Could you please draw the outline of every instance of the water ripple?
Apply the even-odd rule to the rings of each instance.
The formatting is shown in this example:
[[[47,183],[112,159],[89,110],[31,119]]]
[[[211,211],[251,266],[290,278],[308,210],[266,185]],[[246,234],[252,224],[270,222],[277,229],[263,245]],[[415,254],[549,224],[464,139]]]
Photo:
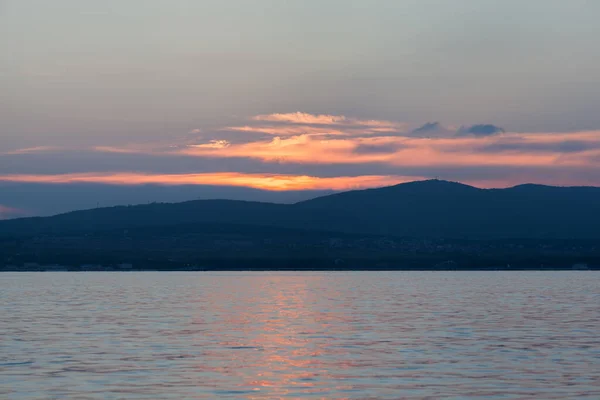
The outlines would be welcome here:
[[[10,399],[211,399],[218,398],[249,399],[295,398],[352,399],[525,399],[600,398],[600,275],[592,272],[441,272],[437,273],[417,272],[347,272],[343,273],[113,273],[4,273],[0,282],[0,298],[3,310],[0,319],[0,397]]]

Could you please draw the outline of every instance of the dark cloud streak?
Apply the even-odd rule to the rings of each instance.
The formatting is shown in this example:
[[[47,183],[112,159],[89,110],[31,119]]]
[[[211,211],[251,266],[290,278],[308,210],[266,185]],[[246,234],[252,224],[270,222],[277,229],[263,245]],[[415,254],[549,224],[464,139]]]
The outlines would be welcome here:
[[[600,149],[600,141],[596,142],[587,142],[572,140],[553,143],[529,143],[525,141],[515,141],[499,142],[475,148],[476,150],[488,153],[515,152],[536,152],[577,153],[591,150]]]
[[[463,127],[458,130],[457,135],[462,136],[468,135],[472,135],[478,137],[483,137],[490,136],[506,132],[503,128],[490,124],[479,124],[477,125],[473,125],[469,127]]]

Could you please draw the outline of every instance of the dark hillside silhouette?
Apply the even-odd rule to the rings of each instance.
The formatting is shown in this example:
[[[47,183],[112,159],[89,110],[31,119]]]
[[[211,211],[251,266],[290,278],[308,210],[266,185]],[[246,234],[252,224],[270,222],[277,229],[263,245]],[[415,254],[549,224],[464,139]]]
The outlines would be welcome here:
[[[532,239],[600,239],[600,188],[588,187],[556,187],[536,185],[522,185],[506,189],[481,189],[458,183],[435,180],[408,183],[384,188],[352,191],[330,195],[290,205],[226,200],[205,200],[180,203],[114,207],[72,212],[51,217],[14,219],[0,222],[0,237],[13,237],[46,234],[71,234],[145,227],[157,228],[185,224],[234,224],[248,226],[260,226],[359,234],[387,235],[409,237],[475,239],[519,238]]]

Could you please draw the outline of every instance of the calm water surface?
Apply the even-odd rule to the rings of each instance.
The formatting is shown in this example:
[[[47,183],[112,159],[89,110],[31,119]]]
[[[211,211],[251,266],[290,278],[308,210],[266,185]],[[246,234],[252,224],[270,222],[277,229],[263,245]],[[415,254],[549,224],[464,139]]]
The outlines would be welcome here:
[[[0,399],[203,399],[226,398],[253,399],[271,398],[432,399],[556,399],[581,398],[600,399],[600,272],[427,272],[253,273],[8,273],[0,274]]]

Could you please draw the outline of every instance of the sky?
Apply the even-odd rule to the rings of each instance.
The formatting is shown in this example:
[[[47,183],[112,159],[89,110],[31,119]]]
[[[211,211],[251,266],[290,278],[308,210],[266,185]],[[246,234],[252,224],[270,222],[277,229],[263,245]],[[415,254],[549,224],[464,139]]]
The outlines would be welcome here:
[[[108,199],[102,204],[220,197],[272,201],[293,201],[323,193],[434,178],[458,181],[481,187],[504,187],[528,182],[558,185],[600,185],[600,55],[596,43],[600,33],[600,1],[589,0],[181,0],[0,0],[0,218],[58,212],[95,205],[96,195]],[[148,199],[132,196],[142,186]]]

